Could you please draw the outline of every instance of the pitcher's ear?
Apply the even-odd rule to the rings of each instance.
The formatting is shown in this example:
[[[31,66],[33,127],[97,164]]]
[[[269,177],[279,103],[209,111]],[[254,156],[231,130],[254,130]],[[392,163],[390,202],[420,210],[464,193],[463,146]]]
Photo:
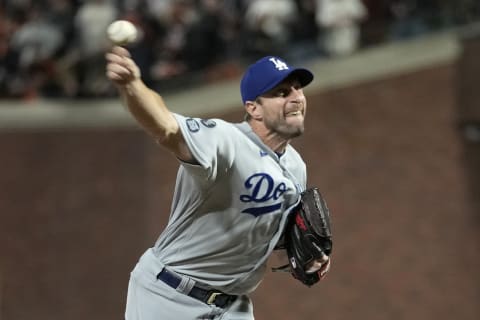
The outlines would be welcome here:
[[[247,112],[246,118],[251,119],[257,119],[257,120],[262,118],[262,109],[259,104],[257,100],[255,101],[246,101],[245,106],[246,114]]]

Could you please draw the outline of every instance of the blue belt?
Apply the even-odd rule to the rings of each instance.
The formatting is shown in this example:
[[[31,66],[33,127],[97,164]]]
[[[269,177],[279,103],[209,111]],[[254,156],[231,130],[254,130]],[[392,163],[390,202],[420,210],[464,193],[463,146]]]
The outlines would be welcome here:
[[[195,285],[187,294],[187,295],[203,302],[209,305],[214,305],[223,309],[237,298],[237,296],[231,295],[226,294],[222,292],[213,290],[208,290],[201,288]],[[177,289],[181,282],[182,278],[176,274],[164,268],[157,276],[157,279],[161,280],[172,288]]]

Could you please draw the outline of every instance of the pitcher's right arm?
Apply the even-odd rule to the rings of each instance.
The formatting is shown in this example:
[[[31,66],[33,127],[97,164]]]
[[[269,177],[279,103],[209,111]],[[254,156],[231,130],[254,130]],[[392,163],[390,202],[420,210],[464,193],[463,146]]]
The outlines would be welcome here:
[[[129,51],[123,47],[118,46],[114,46],[106,55],[107,64],[106,69],[106,75],[116,86],[123,101],[132,115],[145,131],[149,133],[152,137],[169,150],[178,158],[187,162],[194,162],[193,157],[187,145],[177,122],[173,114],[167,107],[162,97],[158,94],[146,86],[142,80],[139,68],[131,58]]]

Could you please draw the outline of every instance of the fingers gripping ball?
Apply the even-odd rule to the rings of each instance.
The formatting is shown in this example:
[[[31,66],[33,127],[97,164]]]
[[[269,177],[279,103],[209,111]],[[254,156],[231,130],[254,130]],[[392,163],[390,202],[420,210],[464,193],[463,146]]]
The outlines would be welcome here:
[[[119,45],[125,45],[131,43],[136,40],[137,36],[137,30],[134,24],[126,20],[117,20],[110,24],[107,29],[107,36],[114,44]]]

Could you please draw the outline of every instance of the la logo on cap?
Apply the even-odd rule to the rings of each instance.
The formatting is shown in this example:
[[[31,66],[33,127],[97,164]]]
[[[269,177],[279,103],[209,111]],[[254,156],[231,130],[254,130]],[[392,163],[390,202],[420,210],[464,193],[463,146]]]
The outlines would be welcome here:
[[[274,63],[276,69],[280,71],[284,70],[288,70],[289,69],[288,65],[284,62],[274,57],[272,57],[268,60]]]

